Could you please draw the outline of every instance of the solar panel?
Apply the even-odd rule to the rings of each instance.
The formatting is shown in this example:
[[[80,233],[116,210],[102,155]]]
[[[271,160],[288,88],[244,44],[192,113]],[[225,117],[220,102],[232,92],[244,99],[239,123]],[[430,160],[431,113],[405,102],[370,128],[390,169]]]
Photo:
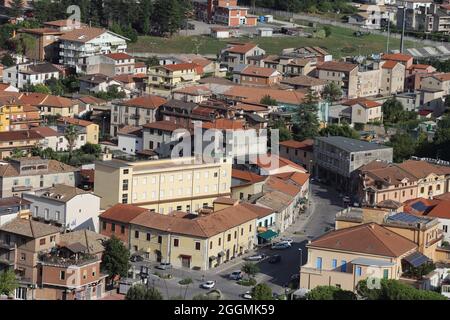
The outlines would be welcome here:
[[[427,206],[423,203],[421,201],[417,202],[410,206],[415,210],[421,212],[423,212],[429,209],[429,206]]]
[[[410,214],[404,213],[398,213],[394,215],[389,217],[388,219],[394,221],[396,221],[408,223],[418,223],[424,221],[424,220],[419,217]]]
[[[426,256],[419,252],[414,252],[414,253],[404,258],[406,261],[410,263],[413,267],[417,267],[422,265],[428,262],[430,259]]]

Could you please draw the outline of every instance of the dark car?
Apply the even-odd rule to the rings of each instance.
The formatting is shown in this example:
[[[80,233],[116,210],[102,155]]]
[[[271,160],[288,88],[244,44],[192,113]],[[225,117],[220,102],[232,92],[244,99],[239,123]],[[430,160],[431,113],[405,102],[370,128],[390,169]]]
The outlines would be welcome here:
[[[133,255],[130,257],[130,261],[133,262],[141,262],[145,259],[140,255]]]
[[[281,256],[279,255],[274,255],[270,257],[268,261],[269,263],[273,264],[281,262]]]

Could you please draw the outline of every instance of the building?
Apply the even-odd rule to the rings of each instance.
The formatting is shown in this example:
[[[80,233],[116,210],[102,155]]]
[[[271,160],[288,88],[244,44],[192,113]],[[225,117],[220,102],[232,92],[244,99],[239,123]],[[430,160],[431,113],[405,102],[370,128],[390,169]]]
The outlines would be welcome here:
[[[281,73],[287,77],[293,77],[302,75],[305,76],[311,73],[315,68],[317,64],[318,60],[316,57],[309,57],[307,58],[297,57],[294,55],[265,55],[263,56],[259,56],[249,57],[250,63],[252,65],[268,68],[271,68]]]
[[[60,70],[54,65],[45,61],[40,63],[32,63],[18,64],[9,68],[5,68],[3,71],[3,83],[8,83],[20,89],[23,89],[30,85],[45,84],[45,82],[51,79],[59,79]]]
[[[381,103],[376,101],[370,100],[366,98],[359,98],[355,99],[347,100],[341,104],[349,108],[348,112],[346,109],[343,113],[349,113],[350,115],[349,123],[352,124],[359,123],[365,124],[373,122],[382,122],[383,118],[382,105]]]
[[[232,169],[232,175],[231,190],[232,194],[230,198],[238,200],[248,200],[255,195],[261,193],[264,184],[268,177],[266,176],[261,176],[253,172],[235,169]]]
[[[42,137],[38,144],[38,146],[44,149],[49,148],[53,150],[58,152],[65,151],[69,151],[69,143],[67,139],[64,135],[64,128],[59,127],[40,127],[32,128],[30,131],[34,132]],[[78,132],[77,138],[72,146],[72,150],[78,150],[86,144],[87,139],[86,132]]]
[[[374,5],[366,5],[366,4],[358,6],[358,12],[348,17],[348,24],[358,25],[362,28],[375,30],[379,30],[387,26],[390,22],[389,12],[387,7],[383,5],[377,5],[376,10],[374,10]]]
[[[234,68],[233,71],[233,81],[237,84],[245,85],[250,86],[271,86],[279,83],[282,78],[282,74],[279,72],[270,68],[257,67],[253,66],[242,65]]]
[[[194,11],[197,19],[212,23],[224,24],[230,27],[247,26],[257,26],[257,17],[248,13],[249,8],[238,6],[238,0],[209,0],[205,1],[201,0],[196,0],[194,3]]]
[[[130,155],[134,155],[139,152],[143,151],[143,131],[142,127],[126,126],[118,130],[117,134],[118,142],[118,149]]]
[[[229,42],[226,46],[220,53],[220,60],[222,66],[226,67],[232,73],[233,69],[239,65],[245,64],[246,65],[250,64],[248,59],[253,56],[259,56],[265,54],[265,50],[259,48],[257,44],[251,43],[245,43]]]
[[[79,133],[86,133],[86,142],[93,144],[98,144],[99,140],[99,125],[96,124],[90,121],[68,117],[62,117],[57,120],[57,125],[60,127],[65,128],[70,125],[75,127]]]
[[[58,63],[59,59],[59,38],[65,32],[51,28],[46,27],[42,28],[24,29],[18,30],[18,32],[26,35],[33,38],[34,42],[34,46],[30,48],[26,48],[25,55],[30,59],[36,61],[49,61],[53,63]]]
[[[393,156],[393,149],[385,146],[358,140],[337,136],[332,136],[328,137],[316,137],[314,144],[314,162],[316,169],[316,175],[328,181],[343,190],[355,190],[356,186],[352,185],[351,179],[354,172],[362,166],[374,160],[382,160],[392,162]]]
[[[4,159],[12,156],[16,152],[22,152],[22,154],[28,154],[31,150],[33,148],[39,145],[43,138],[43,137],[33,130],[27,130],[23,131],[8,131],[0,132],[0,159]]]
[[[148,85],[147,92],[150,94],[162,96],[167,98],[171,96],[173,90],[192,84],[195,84],[201,77],[203,73],[203,67],[194,63],[182,63],[178,64],[173,64],[151,67],[149,68],[147,84]]]
[[[364,224],[329,232],[307,244],[308,256],[307,263],[300,268],[300,288],[313,289],[318,286],[335,286],[344,290],[356,291],[359,282],[370,277],[399,280],[405,269],[405,260],[417,252],[417,244],[386,228],[375,223]]]
[[[303,89],[310,89],[314,92],[320,95],[323,91],[328,82],[324,80],[319,79],[305,75],[300,75],[284,79],[279,82],[283,85],[286,85],[293,88],[294,90]]]
[[[59,63],[70,67],[75,68],[76,72],[87,72],[87,58],[98,54],[121,53],[125,52],[127,48],[127,38],[123,37],[105,29],[86,27],[66,32],[59,38],[60,44],[60,58]]]
[[[30,206],[31,202],[30,202],[19,197],[8,197],[0,199],[0,226],[13,220],[19,218],[27,219],[31,217]]]
[[[41,123],[40,114],[39,110],[35,107],[21,104],[17,98],[13,97],[9,97],[5,96],[0,98],[0,132],[7,131],[26,130],[37,126]]]
[[[381,95],[390,95],[398,93],[402,93],[404,91],[405,83],[405,78],[406,66],[400,62],[391,60],[388,60],[382,64],[381,69],[381,74],[380,91],[379,91]],[[385,57],[385,55],[382,56]]]
[[[328,83],[333,82],[337,84],[342,90],[344,96],[350,99],[358,97],[358,65],[346,62],[339,62],[329,61],[318,65],[316,69],[318,73],[317,74],[319,79],[327,81]]]
[[[314,156],[313,152],[314,144],[314,140],[310,139],[307,139],[303,141],[290,140],[279,142],[280,148],[279,153],[281,157],[285,158],[306,168],[309,172],[313,172],[313,162]]]
[[[85,229],[98,232],[98,217],[100,209],[100,198],[96,195],[87,191],[82,190],[75,187],[56,183],[53,187],[36,191],[32,193],[22,193],[23,199],[32,202],[31,209],[33,217],[38,218],[44,221],[50,221],[59,224],[66,230],[76,230]]]
[[[168,100],[157,96],[149,95],[151,96],[144,96],[121,102],[113,105],[112,109],[110,135],[114,137],[116,136],[119,129],[123,126],[129,126],[127,125],[138,127],[156,121],[156,114],[158,110]]]
[[[51,187],[56,183],[64,184],[72,186],[75,186],[76,180],[75,174],[78,170],[55,160],[43,159],[36,157],[13,159],[8,162],[4,161],[0,163],[0,183],[1,191],[0,198],[15,196],[20,196],[24,192],[31,192]]]
[[[183,125],[168,121],[163,120],[145,124],[142,129],[143,141],[143,149],[154,150],[161,158],[165,158],[170,157],[173,149],[175,145],[179,143],[181,138],[186,134],[185,130],[191,132],[190,128],[185,128]]]
[[[65,116],[72,117],[76,114],[78,114],[78,103],[70,99],[64,97],[45,94],[37,93],[22,93],[18,95],[19,102],[23,105],[29,105],[38,108],[41,116]]]
[[[118,53],[107,53],[109,54],[91,56],[87,58],[87,65],[86,74],[103,74],[110,77],[114,77],[120,75],[132,75],[142,73],[146,73],[146,69],[145,64],[143,68],[139,63],[138,66],[140,68],[136,68],[136,62],[134,57],[124,52]]]
[[[173,91],[173,99],[182,101],[187,102],[197,103],[201,103],[208,100],[212,95],[212,93],[207,86],[203,85],[196,86],[189,86],[177,89]]]
[[[102,92],[107,92],[114,87],[119,91],[125,92],[127,95],[127,90],[123,87],[121,82],[112,77],[107,76],[102,74],[93,74],[91,75],[86,75],[79,78],[80,84],[80,92],[86,94],[94,94]]]
[[[107,208],[119,203],[139,205],[163,214],[167,214],[174,211],[197,212],[200,208],[212,206],[214,200],[218,197],[230,195],[231,179],[231,161],[226,159],[218,159],[213,163],[198,162],[193,158],[171,159],[129,162],[116,160],[96,161],[96,168],[94,189],[95,193],[101,197],[101,208]]]

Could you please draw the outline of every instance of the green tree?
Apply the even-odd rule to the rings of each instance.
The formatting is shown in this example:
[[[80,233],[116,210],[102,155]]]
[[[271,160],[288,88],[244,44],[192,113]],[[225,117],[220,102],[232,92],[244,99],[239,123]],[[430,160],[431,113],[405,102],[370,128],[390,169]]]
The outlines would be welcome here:
[[[101,153],[101,146],[97,144],[87,143],[81,147],[81,152],[85,153],[86,154],[91,154],[97,156]]]
[[[148,288],[143,284],[139,284],[132,286],[128,291],[125,297],[126,300],[163,300],[163,298],[161,294],[157,289],[152,287]]]
[[[417,113],[410,111],[405,111],[402,103],[394,97],[385,101],[382,106],[383,116],[385,124],[396,124],[400,122],[405,122],[409,120],[413,120],[417,118]]]
[[[13,294],[14,291],[19,285],[15,275],[14,271],[9,269],[0,273],[0,294],[9,296]]]
[[[101,270],[106,273],[111,277],[117,276],[126,277],[128,273],[129,266],[130,252],[121,241],[117,238],[113,236],[104,243],[105,250],[103,254],[101,265]]]
[[[8,53],[7,53],[2,57],[1,62],[5,67],[10,67],[16,64],[12,56]]]
[[[309,108],[306,110],[301,110],[297,122],[293,124],[293,129],[294,139],[298,141],[302,141],[308,138],[312,138],[316,137],[319,133],[319,128],[320,124],[317,116],[317,112],[314,111]]]
[[[148,58],[147,59],[145,62],[148,68],[149,67],[158,66],[159,64],[159,58],[156,56],[152,56]]]
[[[334,286],[318,286],[308,292],[306,296],[307,300],[356,300],[356,295],[350,291],[346,291]]]
[[[24,91],[29,92],[33,92],[45,94],[50,94],[52,93],[49,87],[44,84],[37,84],[35,85],[25,85],[24,87]]]
[[[242,273],[243,271],[246,275],[247,274],[249,280],[252,276],[253,278],[259,271],[259,267],[255,264],[250,262],[246,262],[242,267]]]
[[[269,95],[265,95],[260,101],[260,103],[266,105],[271,106],[275,106],[277,105],[277,101],[274,99]]]
[[[23,150],[16,148],[12,150],[12,153],[10,157],[13,159],[16,159],[21,158],[25,156],[26,156],[26,152]]]
[[[253,288],[251,292],[252,298],[254,300],[272,300],[273,298],[272,294],[272,290],[268,285],[264,283],[259,283],[261,284],[258,284],[254,287]]]
[[[154,23],[155,29],[158,35],[163,36],[167,34],[171,36],[180,29],[184,20],[184,12],[179,0],[156,0],[154,3],[152,19]]]
[[[79,133],[78,128],[71,124],[68,125],[67,125],[64,131],[64,137],[66,138],[68,146],[69,156],[69,161],[71,157],[72,157],[74,148],[76,144],[77,138],[78,140]]]
[[[329,101],[333,102],[339,100],[342,96],[342,91],[341,89],[336,83],[332,82],[326,85],[322,93],[323,98],[324,98]]]
[[[408,159],[415,154],[416,146],[416,141],[408,134],[401,133],[397,133],[391,137],[390,142],[386,145],[393,147],[394,153],[393,157],[394,162],[401,162]]]
[[[12,0],[10,4],[10,11],[12,16],[17,18],[18,17],[22,16],[23,12],[24,5],[23,0]]]
[[[359,139],[360,137],[359,133],[347,124],[337,125],[339,124],[332,124],[320,130],[319,134],[322,136],[341,136],[354,139]]]
[[[323,28],[325,32],[326,37],[329,37],[332,33],[332,31],[330,27],[328,26],[324,26]]]
[[[280,142],[293,139],[292,138],[292,134],[288,128],[286,127],[285,123],[279,120],[272,125],[271,129],[278,129],[279,131],[279,140]]]

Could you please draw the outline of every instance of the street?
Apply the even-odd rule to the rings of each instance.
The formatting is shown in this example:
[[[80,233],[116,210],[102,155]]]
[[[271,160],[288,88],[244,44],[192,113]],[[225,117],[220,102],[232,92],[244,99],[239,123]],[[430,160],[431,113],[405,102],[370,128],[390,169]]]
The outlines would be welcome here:
[[[243,299],[241,295],[252,288],[241,286],[234,281],[228,279],[228,275],[235,270],[239,270],[245,262],[244,257],[258,253],[263,253],[269,256],[276,254],[281,255],[281,262],[271,265],[266,259],[257,263],[261,271],[256,276],[257,283],[264,282],[271,287],[274,293],[283,294],[286,286],[292,275],[298,274],[300,263],[305,264],[307,260],[306,244],[311,240],[334,228],[335,214],[342,209],[342,200],[336,191],[316,182],[312,182],[309,208],[281,236],[291,238],[293,242],[291,248],[283,250],[273,250],[269,248],[261,249],[257,251],[235,259],[211,270],[199,271],[184,269],[173,269],[166,271],[154,269],[156,263],[140,262],[132,263],[137,273],[139,273],[141,265],[151,266],[150,273],[157,271],[161,274],[170,273],[173,277],[169,279],[162,279],[158,276],[151,274],[148,282],[148,286],[154,286],[162,293],[165,298],[183,297],[185,299],[191,299],[196,295],[210,291],[199,287],[203,281],[216,280],[216,289],[220,290],[224,299],[236,300]],[[186,278],[191,278],[193,283],[186,285],[179,285],[179,281]]]

